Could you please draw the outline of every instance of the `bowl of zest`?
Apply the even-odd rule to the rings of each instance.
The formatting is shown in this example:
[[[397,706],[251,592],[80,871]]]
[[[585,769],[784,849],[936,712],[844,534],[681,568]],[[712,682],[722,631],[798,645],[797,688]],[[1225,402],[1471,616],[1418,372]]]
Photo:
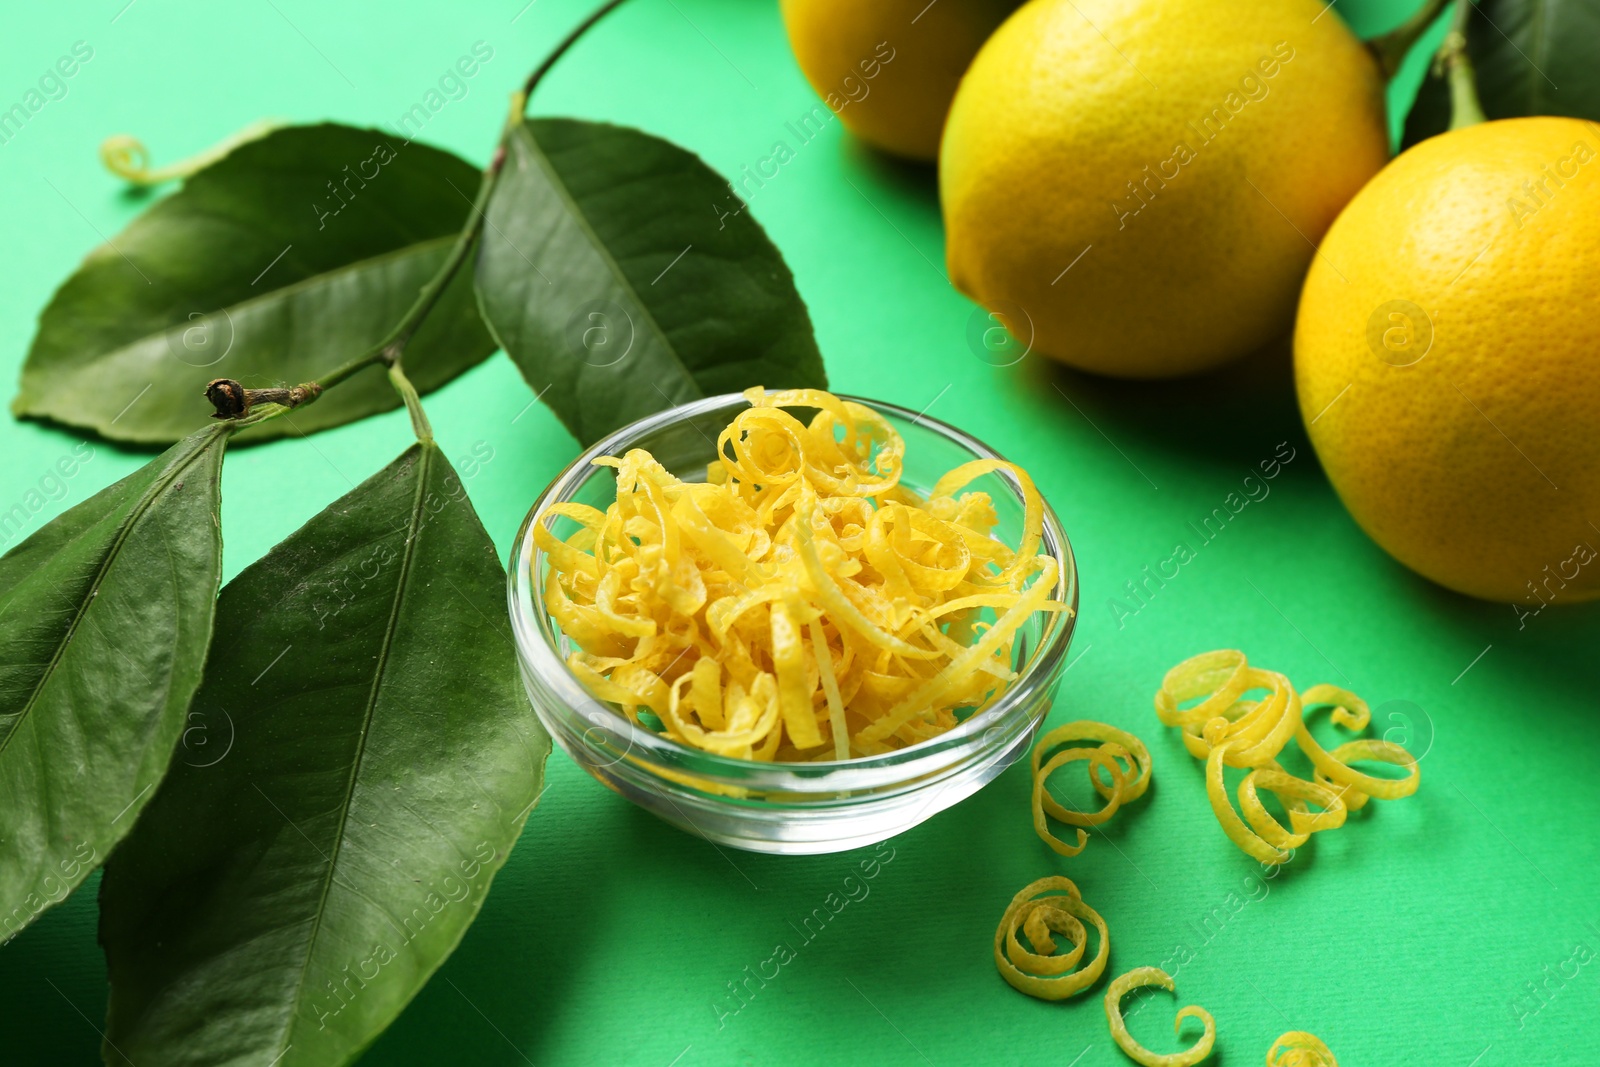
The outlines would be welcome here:
[[[536,714],[562,749],[603,784],[682,830],[731,847],[777,854],[816,854],[862,847],[901,833],[976,792],[1027,751],[1060,682],[1076,617],[1078,586],[1072,550],[1058,519],[1023,470],[956,428],[891,404],[811,390],[751,391],[695,401],[642,419],[595,443],[558,476],[533,505],[515,543],[507,590],[522,676]]]

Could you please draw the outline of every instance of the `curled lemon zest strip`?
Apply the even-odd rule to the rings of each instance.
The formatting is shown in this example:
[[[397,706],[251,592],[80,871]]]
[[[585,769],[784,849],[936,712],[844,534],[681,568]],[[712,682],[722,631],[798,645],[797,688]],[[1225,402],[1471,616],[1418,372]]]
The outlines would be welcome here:
[[[1190,1005],[1179,1010],[1174,1021],[1174,1032],[1180,1034],[1183,1020],[1191,1017],[1201,1020],[1205,1031],[1190,1049],[1178,1053],[1156,1054],[1140,1045],[1127,1030],[1121,1011],[1121,1001],[1132,989],[1155,985],[1175,993],[1175,982],[1164,970],[1154,967],[1140,967],[1113,979],[1104,997],[1104,1007],[1113,1040],[1125,1054],[1144,1067],[1189,1067],[1204,1060],[1211,1054],[1215,1040],[1215,1021],[1211,1014],[1198,1006]]]
[[[1245,853],[1263,864],[1276,866],[1287,862],[1291,857],[1290,850],[1272,845],[1255,832],[1233,809],[1224,780],[1223,765],[1233,742],[1226,741],[1212,748],[1206,759],[1206,785],[1209,802],[1225,834]]]
[[[1420,766],[1402,745],[1378,739],[1359,739],[1342,744],[1329,753],[1313,738],[1302,720],[1297,727],[1296,740],[1320,776],[1337,785],[1350,788],[1371,798],[1396,799],[1414,794],[1420,783]],[[1365,729],[1370,721],[1370,712],[1365,702],[1347,691],[1324,683],[1308,689],[1305,694],[1306,705],[1334,704],[1333,723],[1355,730]],[[1353,769],[1349,764],[1364,760],[1389,763],[1404,768],[1408,773],[1405,778],[1389,779],[1368,775]]]
[[[575,675],[630,720],[692,747],[740,758],[771,761],[842,760],[892,751],[935,737],[997,701],[1019,676],[1018,636],[1035,613],[1071,610],[1052,596],[1061,575],[1060,561],[1037,552],[1043,536],[1043,502],[1025,471],[999,459],[962,464],[937,481],[926,497],[901,484],[906,443],[885,417],[867,406],[817,390],[756,390],[721,433],[704,482],[684,482],[642,448],[593,461],[615,472],[616,498],[604,511],[576,503],[554,505],[538,516],[531,535],[548,568],[543,579],[547,609],[573,647],[567,662]],[[998,513],[988,493],[968,489],[977,478],[1006,472],[1022,496],[1023,521],[1016,550],[997,540]]]
[[[1080,854],[1087,845],[1087,832],[1081,827],[1096,825],[1111,817],[1120,806],[1124,782],[1123,772],[1115,753],[1107,748],[1071,747],[1057,753],[1040,769],[1035,770],[1032,788],[1032,812],[1035,831],[1046,844],[1059,854],[1070,857]],[[1098,781],[1097,774],[1102,767],[1111,775],[1113,784],[1111,797],[1100,811],[1093,813],[1072,811],[1059,804],[1046,790],[1046,780],[1058,767],[1077,760],[1089,760],[1091,780]],[[1050,833],[1046,814],[1078,827],[1076,844],[1068,844]]]
[[[1216,693],[1234,693],[1234,699],[1198,724],[1188,719],[1183,726],[1182,741],[1192,756],[1204,760],[1213,746],[1223,740],[1237,741],[1228,760],[1229,765],[1243,767],[1256,766],[1275,758],[1293,736],[1300,719],[1301,701],[1286,677],[1278,673],[1250,667],[1241,661],[1240,667],[1230,672],[1228,680]],[[1267,695],[1259,700],[1247,700],[1241,695],[1258,689],[1266,690]],[[1170,702],[1174,697],[1164,686],[1162,691]],[[1196,707],[1211,707],[1211,697]]]
[[[1333,725],[1357,732],[1367,728],[1372,717],[1366,702],[1346,689],[1321,683],[1299,694],[1282,674],[1253,668],[1239,650],[1218,650],[1191,657],[1168,671],[1154,699],[1156,715],[1166,725],[1178,727],[1186,750],[1204,762],[1207,797],[1226,835],[1244,852],[1266,865],[1280,865],[1314,833],[1344,825],[1348,811],[1360,809],[1371,799],[1396,799],[1415,793],[1421,778],[1417,760],[1402,746],[1382,739],[1356,738],[1327,751],[1314,738],[1306,724],[1308,709],[1331,704]],[[1288,773],[1276,759],[1292,738],[1313,766],[1309,780]],[[1407,771],[1404,778],[1383,778],[1356,771],[1351,764],[1365,761],[1390,763]],[[1234,811],[1225,783],[1224,768],[1230,766],[1249,770],[1237,788],[1242,817]],[[1289,819],[1287,827],[1264,806],[1259,795],[1262,791],[1275,793]],[[1096,787],[1105,795],[1103,783],[1096,777]]]
[[[1047,732],[1035,746],[1031,754],[1033,824],[1039,837],[1058,854],[1075,857],[1086,846],[1087,836],[1082,827],[1099,825],[1115,814],[1122,804],[1140,798],[1148,788],[1152,766],[1148,747],[1134,735],[1104,723],[1082,720],[1061,725]],[[1088,761],[1089,782],[1107,803],[1098,812],[1084,812],[1066,808],[1048,793],[1047,780],[1061,766],[1081,760]],[[1046,816],[1079,828],[1075,845],[1063,841],[1051,834]],[[1100,741],[1100,747],[1066,747],[1044,760],[1045,754],[1057,746],[1080,740]],[[1110,784],[1100,776],[1104,770]]]
[[[108,171],[134,185],[151,186],[176,178],[186,178],[223,158],[239,146],[258,139],[286,124],[281,119],[263,119],[249,124],[210,147],[190,157],[160,168],[150,168],[150,153],[141,140],[129,134],[118,134],[105,138],[99,149],[100,160]]]
[[[954,684],[966,680],[982,663],[995,659],[995,653],[1002,645],[1009,646],[1014,635],[1024,622],[1037,611],[1047,609],[1049,593],[1056,583],[1060,565],[1052,557],[1037,557],[1041,573],[1034,581],[978,640],[955,655],[938,674],[926,680],[879,719],[860,733],[864,740],[879,741],[917,715],[923,714],[926,706]]]
[[[1270,766],[1253,770],[1241,781],[1238,792],[1241,810],[1250,826],[1263,840],[1280,849],[1294,849],[1305,843],[1313,832],[1340,827],[1345,821],[1347,809],[1339,793],[1326,786],[1290,775],[1274,762]],[[1289,813],[1292,830],[1284,828],[1262,803],[1258,795],[1261,790],[1276,793]],[[1312,813],[1305,802],[1314,803],[1324,810]]]
[[[1220,650],[1196,655],[1168,671],[1155,697],[1155,710],[1164,725],[1197,729],[1232,705],[1246,689],[1248,664],[1243,653],[1236,650]],[[1192,707],[1179,711],[1179,703],[1198,697],[1206,698]]]
[[[1299,1031],[1290,1031],[1279,1036],[1267,1052],[1265,1062],[1266,1067],[1338,1067],[1337,1060],[1325,1043],[1310,1033]]]
[[[1150,753],[1145,743],[1134,734],[1104,723],[1088,720],[1080,720],[1051,729],[1041,740],[1039,746],[1046,749],[1069,740],[1093,740],[1120,749],[1119,758],[1131,760],[1124,776],[1136,768],[1139,774],[1130,781],[1126,781],[1122,794],[1123,802],[1135,801],[1145,794],[1151,780],[1153,766]],[[1110,800],[1112,789],[1092,774],[1090,779],[1102,797]]]
[[[1109,931],[1102,917],[1084,902],[1075,883],[1066,877],[1054,876],[1038,879],[1017,893],[1003,914],[995,936],[994,956],[1000,975],[1014,988],[1027,995],[1046,1000],[1062,1000],[1084,991],[1102,975],[1109,957]],[[1088,944],[1086,921],[1098,931],[1099,943],[1094,959],[1078,970]],[[1053,935],[1065,936],[1072,945],[1070,951],[1059,953]],[[1024,948],[1017,936],[1018,929],[1025,931],[1032,949]]]

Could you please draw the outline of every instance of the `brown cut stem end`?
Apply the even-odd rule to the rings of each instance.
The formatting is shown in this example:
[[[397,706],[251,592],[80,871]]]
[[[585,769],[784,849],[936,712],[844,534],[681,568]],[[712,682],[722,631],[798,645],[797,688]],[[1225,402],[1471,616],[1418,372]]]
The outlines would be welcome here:
[[[321,393],[321,386],[314,382],[286,388],[247,389],[240,382],[230,379],[216,379],[207,384],[204,394],[214,407],[213,419],[231,420],[243,418],[257,405],[267,403],[280,405],[287,408],[294,408],[315,399]]]

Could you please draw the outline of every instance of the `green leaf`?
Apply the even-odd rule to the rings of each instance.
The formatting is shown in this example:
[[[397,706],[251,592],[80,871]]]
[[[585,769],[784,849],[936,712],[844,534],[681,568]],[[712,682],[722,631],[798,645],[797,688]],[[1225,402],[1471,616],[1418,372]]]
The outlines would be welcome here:
[[[215,425],[182,441],[136,472],[67,511],[0,558],[0,943],[81,883],[133,826],[170,762],[206,659],[220,574],[219,480],[227,430]]]
[[[1594,48],[1600,40],[1600,0],[1483,0],[1474,10],[1467,28],[1468,52],[1476,71],[1480,101],[1489,120],[1536,114],[1600,119],[1600,66],[1595,63]],[[1430,73],[1421,86],[1406,123],[1403,140],[1404,148],[1449,129],[1450,99],[1447,79]]]
[[[103,880],[101,933],[112,986],[105,1053],[110,1063],[294,1067],[346,1063],[386,1027],[454,948],[473,919],[538,795],[549,744],[521,689],[504,603],[504,574],[494,549],[445,457],[432,443],[415,447],[319,515],[228,584],[219,598],[216,640],[191,716],[234,740],[227,754],[178,763],[134,832],[110,860]]]
[[[92,252],[44,310],[12,410],[95,430],[110,438],[139,442],[173,441],[205,422],[210,410],[201,393],[211,378],[234,378],[252,388],[297,384],[314,378],[378,343],[401,317],[445,258],[467,215],[480,174],[457,156],[378,132],[331,124],[285,128],[245,145],[188,179],[182,189],[145,212],[112,241]],[[422,391],[437,387],[488,356],[495,347],[480,321],[467,279],[456,280],[407,350],[407,368]],[[305,409],[244,432],[241,439],[296,435],[353,421],[399,405],[381,369],[369,369]]]
[[[779,252],[723,180],[694,154],[639,130],[575,119],[530,120],[510,136],[505,168],[491,199],[476,274],[480,305],[493,333],[533,387],[584,445],[651,412],[701,397],[762,385],[769,387],[826,387],[826,377],[806,309]]]

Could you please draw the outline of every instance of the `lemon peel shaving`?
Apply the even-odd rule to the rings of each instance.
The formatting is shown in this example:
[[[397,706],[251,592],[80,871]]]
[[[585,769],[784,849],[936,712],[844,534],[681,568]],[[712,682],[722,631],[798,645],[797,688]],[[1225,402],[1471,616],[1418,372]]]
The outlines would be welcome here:
[[[1297,727],[1296,740],[1321,777],[1360,794],[1365,798],[1396,799],[1414,794],[1420,782],[1420,769],[1414,757],[1402,745],[1378,739],[1360,739],[1342,744],[1330,752],[1323,749],[1302,722]],[[1356,731],[1365,729],[1370,721],[1370,712],[1365,702],[1347,691],[1324,683],[1307,690],[1305,696],[1308,705],[1334,704],[1335,708],[1332,717],[1334,724]],[[1407,769],[1408,775],[1401,779],[1388,779],[1367,775],[1353,769],[1348,764],[1364,760],[1389,763]]]
[[[1179,1009],[1174,1022],[1174,1033],[1180,1032],[1183,1020],[1192,1017],[1200,1020],[1204,1026],[1204,1033],[1190,1049],[1178,1053],[1156,1054],[1140,1045],[1127,1030],[1121,1011],[1121,1001],[1132,989],[1149,986],[1156,986],[1175,992],[1175,982],[1164,970],[1154,967],[1139,967],[1112,980],[1104,997],[1104,1007],[1113,1040],[1125,1054],[1144,1067],[1189,1067],[1206,1059],[1212,1052],[1215,1039],[1215,1020],[1205,1009],[1192,1005]]]
[[[1324,1042],[1310,1033],[1299,1031],[1289,1031],[1277,1038],[1267,1053],[1265,1061],[1266,1067],[1338,1067],[1337,1060]]]
[[[1101,916],[1084,902],[1075,883],[1066,877],[1050,876],[1034,881],[1017,893],[1003,914],[995,935],[994,956],[997,968],[1006,982],[1023,994],[1046,1000],[1062,1000],[1082,992],[1101,977],[1109,957],[1109,929]],[[1097,930],[1100,939],[1095,957],[1079,970],[1087,945],[1086,921]],[[1072,946],[1069,951],[1059,954],[1053,935],[1065,936]],[[1024,931],[1032,948],[1024,948],[1016,933]]]
[[[1150,782],[1152,763],[1148,748],[1137,736],[1104,723],[1081,719],[1049,730],[1034,747],[1031,758],[1033,825],[1039,837],[1052,849],[1063,856],[1075,856],[1085,848],[1088,834],[1081,828],[1101,824],[1117,812],[1122,804],[1143,797]],[[1079,760],[1087,761],[1090,782],[1106,803],[1099,811],[1088,813],[1065,808],[1048,793],[1047,780],[1058,768]],[[1064,842],[1050,832],[1047,816],[1078,828],[1076,844]],[[1070,746],[1055,753],[1045,762],[1044,755],[1058,746],[1081,740],[1100,741],[1099,747]],[[1110,783],[1100,776],[1103,770]]]
[[[1331,704],[1333,724],[1357,733],[1370,724],[1370,710],[1364,700],[1343,688],[1320,683],[1299,694],[1282,674],[1251,667],[1241,650],[1215,650],[1192,657],[1169,670],[1154,698],[1155,713],[1163,724],[1179,728],[1187,751],[1204,762],[1207,797],[1226,836],[1248,855],[1267,865],[1281,865],[1314,833],[1344,825],[1348,811],[1362,808],[1370,799],[1396,799],[1413,794],[1421,781],[1418,762],[1403,746],[1381,739],[1358,738],[1326,751],[1315,739],[1304,722],[1307,710]],[[1289,774],[1275,759],[1293,739],[1314,768],[1309,780]],[[1351,765],[1362,761],[1387,763],[1406,770],[1405,778],[1382,778],[1358,771]],[[1249,769],[1237,788],[1241,815],[1234,810],[1225,784],[1224,766]],[[1261,802],[1261,792],[1275,793],[1288,816],[1290,826],[1285,827]],[[1247,693],[1265,690],[1266,696],[1249,700]]]
[[[1071,610],[1051,597],[1061,575],[1060,561],[1040,552],[1044,504],[1027,472],[1005,460],[975,460],[948,471],[924,497],[901,484],[906,442],[889,422],[873,409],[819,390],[755,390],[744,394],[751,403],[721,431],[706,482],[683,482],[642,449],[594,461],[615,471],[617,499],[604,511],[578,504],[555,504],[537,518],[532,538],[549,563],[544,594],[552,618],[575,646],[567,661],[575,676],[632,721],[694,748],[743,759],[805,761],[879,754],[930,739],[992,703],[1015,681],[1016,636],[1034,613]],[[966,487],[994,471],[1007,473],[1022,495],[1023,523],[1016,549],[996,540],[997,513],[989,495]],[[559,517],[577,525],[576,533],[559,538],[549,524]],[[1099,763],[1116,783],[1116,758]],[[815,410],[804,423],[789,408]],[[1131,747],[1119,756],[1132,767]]]

